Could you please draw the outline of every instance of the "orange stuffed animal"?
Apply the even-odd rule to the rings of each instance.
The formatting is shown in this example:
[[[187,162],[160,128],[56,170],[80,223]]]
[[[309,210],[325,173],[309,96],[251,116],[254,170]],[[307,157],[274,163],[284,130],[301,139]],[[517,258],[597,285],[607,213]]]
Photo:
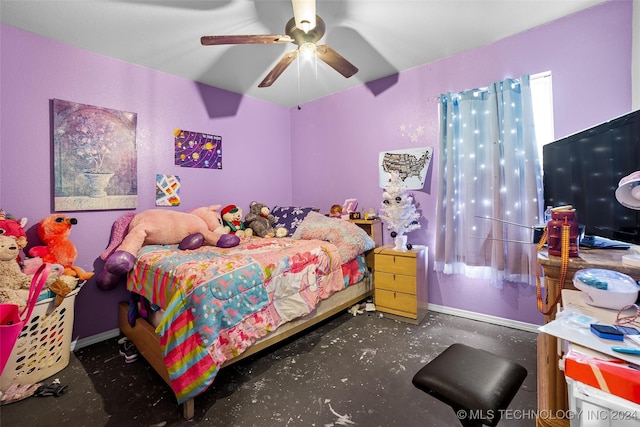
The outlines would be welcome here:
[[[69,218],[62,214],[53,214],[40,221],[38,225],[38,235],[40,239],[46,246],[34,246],[29,251],[29,255],[33,257],[40,257],[44,263],[59,264],[63,266],[65,275],[74,276],[81,280],[87,280],[93,276],[94,272],[86,272],[81,268],[73,265],[77,256],[77,250],[73,243],[68,238],[72,225],[78,224],[76,218]]]

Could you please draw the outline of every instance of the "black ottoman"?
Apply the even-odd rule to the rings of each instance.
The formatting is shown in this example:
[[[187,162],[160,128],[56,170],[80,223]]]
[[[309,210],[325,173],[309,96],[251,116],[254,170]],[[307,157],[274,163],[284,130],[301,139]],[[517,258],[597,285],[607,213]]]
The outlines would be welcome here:
[[[516,394],[527,375],[527,369],[516,363],[483,350],[456,343],[449,347],[415,374],[412,381],[415,387],[451,406],[464,426],[480,426],[484,425],[495,426],[500,419],[501,414],[508,406]]]

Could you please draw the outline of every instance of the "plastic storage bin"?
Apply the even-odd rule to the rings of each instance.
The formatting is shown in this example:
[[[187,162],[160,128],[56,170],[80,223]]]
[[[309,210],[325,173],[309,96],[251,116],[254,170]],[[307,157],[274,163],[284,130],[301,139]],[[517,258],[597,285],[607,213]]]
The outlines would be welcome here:
[[[640,405],[630,401],[566,377],[568,387],[569,409],[570,427],[636,427],[640,426]]]
[[[69,363],[74,317],[74,308],[75,298],[81,287],[80,283],[76,288],[65,297],[59,306],[55,308],[55,297],[42,300],[35,304],[31,317],[23,329],[0,377],[0,390],[4,392],[13,384],[27,385],[39,382],[57,373],[66,367]]]

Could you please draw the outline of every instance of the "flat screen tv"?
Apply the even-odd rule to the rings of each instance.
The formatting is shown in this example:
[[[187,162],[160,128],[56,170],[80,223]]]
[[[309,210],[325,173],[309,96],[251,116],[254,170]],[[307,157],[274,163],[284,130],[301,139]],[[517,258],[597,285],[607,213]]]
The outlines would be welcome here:
[[[640,110],[638,110],[543,146],[543,174],[545,206],[573,205],[576,210],[578,222],[585,226],[585,234],[636,244],[640,244],[640,211],[625,207],[616,200],[615,193],[620,179],[635,171],[640,171]]]

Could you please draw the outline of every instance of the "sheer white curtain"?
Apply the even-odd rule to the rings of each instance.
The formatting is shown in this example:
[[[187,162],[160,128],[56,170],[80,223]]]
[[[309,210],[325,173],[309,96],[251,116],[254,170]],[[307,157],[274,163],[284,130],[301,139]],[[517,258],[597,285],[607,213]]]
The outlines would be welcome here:
[[[532,243],[531,226],[539,223],[543,208],[542,179],[534,128],[529,75],[516,79],[508,79],[485,88],[440,95],[440,154],[439,195],[437,207],[435,270],[449,274],[461,274],[475,278],[488,279],[497,284],[503,280],[534,283],[536,248]]]

